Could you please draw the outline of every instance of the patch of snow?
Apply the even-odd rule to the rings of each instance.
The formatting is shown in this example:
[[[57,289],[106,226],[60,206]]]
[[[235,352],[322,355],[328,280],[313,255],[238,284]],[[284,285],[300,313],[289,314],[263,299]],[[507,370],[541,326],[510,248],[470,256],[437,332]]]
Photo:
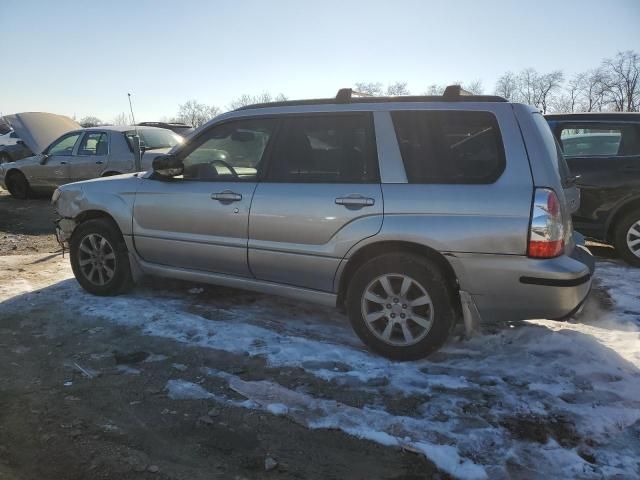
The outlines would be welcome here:
[[[177,379],[172,379],[167,382],[165,389],[169,398],[173,400],[190,400],[209,399],[214,397],[214,395],[206,390],[201,386],[197,384],[183,380]]]
[[[234,400],[183,380],[170,380],[165,388],[173,399],[200,398],[246,408],[258,408],[288,417],[310,428],[333,428],[383,444],[421,451],[444,470],[459,478],[550,477],[576,478],[638,477],[640,450],[640,294],[640,271],[607,261],[597,263],[596,279],[610,294],[614,306],[602,312],[595,308],[573,322],[534,320],[511,325],[495,334],[478,336],[466,342],[452,341],[430,360],[397,364],[367,352],[350,329],[346,317],[332,310],[297,306],[294,302],[264,296],[248,304],[221,299],[223,307],[200,306],[203,315],[198,315],[198,299],[174,292],[137,290],[131,295],[108,298],[89,296],[71,279],[67,264],[57,263],[57,277],[51,272],[48,286],[39,292],[13,296],[11,282],[3,286],[7,300],[0,305],[4,312],[42,307],[63,309],[92,322],[109,322],[137,329],[144,334],[171,339],[189,345],[263,357],[270,368],[299,367],[306,374],[368,399],[366,404],[358,408],[330,398],[316,398],[302,391],[287,389],[270,380],[247,382],[225,372],[208,372],[227,381],[230,388],[247,398],[243,401]],[[577,447],[563,445],[555,429],[555,418],[566,418],[580,444],[595,445],[596,464],[591,464],[577,454]],[[543,443],[517,436],[506,420],[535,418],[549,439]],[[405,398],[412,407],[402,406]]]

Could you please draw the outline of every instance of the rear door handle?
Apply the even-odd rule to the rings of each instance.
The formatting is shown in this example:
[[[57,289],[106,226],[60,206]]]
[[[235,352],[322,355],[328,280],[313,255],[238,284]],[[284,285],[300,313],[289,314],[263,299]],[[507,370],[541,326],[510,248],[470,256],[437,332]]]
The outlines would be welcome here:
[[[227,203],[234,202],[242,200],[242,195],[231,191],[225,191],[211,194],[211,198],[215,200],[221,201],[223,203]]]
[[[374,205],[375,201],[373,198],[364,197],[360,195],[352,195],[354,196],[340,197],[336,198],[335,201],[336,204],[341,205],[348,207],[359,207],[370,206]]]
[[[96,164],[101,164],[105,163],[101,160],[97,161],[96,160]]]

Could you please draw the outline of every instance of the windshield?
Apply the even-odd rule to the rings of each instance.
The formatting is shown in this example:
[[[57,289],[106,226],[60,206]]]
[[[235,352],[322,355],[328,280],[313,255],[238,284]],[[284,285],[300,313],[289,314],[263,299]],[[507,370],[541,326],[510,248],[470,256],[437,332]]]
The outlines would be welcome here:
[[[137,131],[140,137],[141,147],[147,150],[170,148],[183,143],[184,139],[180,136],[169,130],[163,129],[141,129]],[[130,148],[133,149],[132,145],[131,138],[136,135],[136,131],[125,132]]]

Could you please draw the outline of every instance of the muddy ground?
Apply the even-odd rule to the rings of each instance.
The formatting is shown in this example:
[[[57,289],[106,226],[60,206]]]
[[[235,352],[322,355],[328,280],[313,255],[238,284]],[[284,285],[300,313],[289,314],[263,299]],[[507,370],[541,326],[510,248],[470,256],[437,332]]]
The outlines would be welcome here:
[[[159,279],[146,279],[127,295],[107,298],[89,295],[79,287],[51,232],[55,215],[46,198],[18,201],[0,191],[0,479],[276,479],[372,479],[493,478],[635,478],[640,472],[640,403],[635,393],[640,377],[636,322],[640,323],[639,272],[621,265],[610,246],[591,245],[600,257],[594,290],[581,319],[569,322],[542,321],[494,326],[468,341],[455,338],[427,361],[402,364],[381,360],[363,348],[340,311],[232,289]]]
[[[420,479],[449,477],[420,455],[359,439],[333,429],[308,430],[286,418],[240,407],[216,407],[208,400],[170,400],[164,387],[177,373],[207,387],[214,381],[201,375],[202,366],[233,373],[243,379],[258,379],[276,375],[285,385],[304,380],[311,391],[328,387],[294,369],[270,370],[263,360],[212,349],[199,349],[157,337],[145,336],[115,325],[107,325],[43,307],[9,314],[0,302],[0,480],[53,479],[204,479],[221,478],[338,479],[351,478]],[[60,253],[51,233],[54,213],[47,199],[15,200],[0,190],[0,256],[12,255],[15,261],[8,261],[0,273],[0,286],[17,278],[34,288],[47,284],[47,269],[54,269]],[[255,296],[223,288],[217,292],[229,301],[253,302]],[[176,288],[183,290],[191,286],[177,283]]]

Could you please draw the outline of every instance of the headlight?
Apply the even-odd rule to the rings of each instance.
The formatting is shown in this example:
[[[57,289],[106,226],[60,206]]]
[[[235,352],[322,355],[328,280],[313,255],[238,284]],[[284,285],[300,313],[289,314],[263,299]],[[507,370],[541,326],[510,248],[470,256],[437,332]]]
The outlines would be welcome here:
[[[56,189],[53,194],[51,199],[51,203],[55,205],[55,204],[59,198],[62,192],[58,189],[56,187]]]

